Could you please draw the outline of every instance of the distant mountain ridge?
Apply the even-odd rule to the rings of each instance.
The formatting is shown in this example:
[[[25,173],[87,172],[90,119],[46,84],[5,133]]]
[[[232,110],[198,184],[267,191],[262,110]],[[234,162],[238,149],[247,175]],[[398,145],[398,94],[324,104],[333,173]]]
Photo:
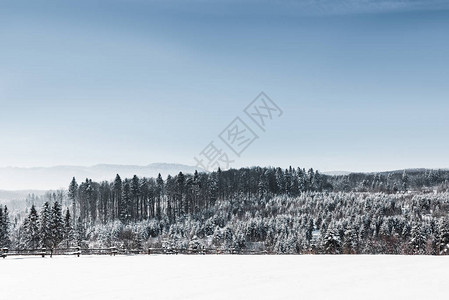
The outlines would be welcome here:
[[[432,169],[426,168],[411,168],[409,169],[403,169],[387,171],[371,172],[362,172],[352,171],[354,172],[346,171],[326,171],[322,172],[322,174],[330,176],[346,176],[352,174],[382,174],[380,175],[396,174],[400,173],[401,175],[404,171],[407,173],[418,173],[432,171],[437,171],[439,170],[444,171],[448,171],[449,169],[447,168]]]
[[[133,165],[103,164],[99,164],[92,166],[63,166],[22,168],[16,167],[6,167],[0,168],[0,189],[9,191],[26,190],[44,190],[66,188],[74,176],[78,182],[83,181],[87,178],[97,181],[108,180],[113,180],[118,173],[121,177],[130,177],[134,175],[141,177],[155,177],[160,173],[164,178],[168,175],[175,175],[180,172],[187,173],[193,173],[195,170],[204,171],[200,168],[183,164],[167,163],[153,163],[145,166]]]
[[[7,200],[11,201],[12,200],[22,200],[26,198],[29,194],[41,195],[45,194],[46,191],[40,190],[22,190],[12,191],[0,190],[0,204],[2,200]]]
[[[25,191],[38,192],[67,188],[72,178],[75,177],[79,183],[88,178],[98,182],[105,180],[112,181],[118,173],[123,178],[135,176],[136,175],[140,177],[155,177],[160,173],[165,179],[167,175],[175,175],[180,172],[187,173],[193,173],[196,169],[200,172],[205,170],[196,167],[182,164],[170,163],[153,163],[145,166],[137,165],[103,164],[99,164],[91,166],[73,166],[35,167],[28,168],[14,167],[0,167],[0,199],[5,199],[22,198]],[[330,176],[346,176],[350,174],[390,174],[403,173],[404,170],[393,170],[391,171],[369,172],[327,171],[321,173]],[[431,170],[435,171],[438,169],[414,168],[405,170],[409,174],[417,172],[425,172]],[[441,170],[449,170],[446,168],[441,168]]]

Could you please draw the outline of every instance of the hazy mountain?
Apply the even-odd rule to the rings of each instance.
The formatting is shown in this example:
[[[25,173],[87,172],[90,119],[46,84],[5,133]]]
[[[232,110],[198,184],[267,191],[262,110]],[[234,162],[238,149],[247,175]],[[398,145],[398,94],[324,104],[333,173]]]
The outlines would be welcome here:
[[[437,170],[445,171],[449,170],[449,169],[445,168],[437,169],[417,168],[412,168],[408,169],[404,169],[387,171],[371,172],[359,172],[339,171],[325,171],[321,173],[330,176],[343,176],[351,174],[380,174],[384,175],[393,174],[403,174],[404,171],[409,174],[422,173],[432,171],[439,171]]]
[[[20,200],[24,199],[30,194],[41,195],[45,194],[45,191],[41,190],[24,190],[12,191],[0,190],[0,201],[5,200]]]
[[[0,189],[9,191],[16,190],[42,190],[67,188],[72,178],[76,177],[77,181],[79,182],[89,178],[95,181],[109,180],[113,180],[118,173],[122,178],[136,175],[140,177],[155,177],[160,173],[164,177],[170,174],[175,175],[181,171],[184,173],[192,173],[197,169],[201,172],[200,168],[181,164],[159,163],[154,163],[146,166],[101,164],[87,167],[83,166],[66,166],[44,167],[26,168],[8,167],[0,168]]]

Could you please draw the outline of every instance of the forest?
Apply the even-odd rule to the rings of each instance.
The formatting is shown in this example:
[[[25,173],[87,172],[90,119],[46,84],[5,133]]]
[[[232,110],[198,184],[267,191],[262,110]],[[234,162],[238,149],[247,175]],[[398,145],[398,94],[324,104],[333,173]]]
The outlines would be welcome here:
[[[50,192],[41,197],[29,195],[26,210],[10,212],[6,206],[0,206],[0,247],[8,247],[12,249],[63,248],[116,247],[126,249],[144,249],[152,247],[164,247],[180,249],[248,249],[276,254],[415,254],[440,255],[448,253],[449,237],[449,171],[421,169],[378,173],[358,173],[336,176],[325,175],[312,169],[260,167],[252,167],[207,173],[179,174],[163,179],[160,175],[156,178],[121,178],[118,174],[113,181],[96,182],[89,179],[79,182],[73,177],[66,191]]]

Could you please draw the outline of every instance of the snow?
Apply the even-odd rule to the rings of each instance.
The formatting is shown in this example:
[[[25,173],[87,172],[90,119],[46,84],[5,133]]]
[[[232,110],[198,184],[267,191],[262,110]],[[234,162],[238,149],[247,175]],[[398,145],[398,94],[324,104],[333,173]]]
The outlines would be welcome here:
[[[0,287],[2,299],[179,299],[412,299],[445,298],[449,278],[446,273],[449,268],[449,257],[411,256],[278,256],[196,255],[141,255],[139,256],[82,256],[78,258],[73,256],[35,257],[10,257],[0,260]]]

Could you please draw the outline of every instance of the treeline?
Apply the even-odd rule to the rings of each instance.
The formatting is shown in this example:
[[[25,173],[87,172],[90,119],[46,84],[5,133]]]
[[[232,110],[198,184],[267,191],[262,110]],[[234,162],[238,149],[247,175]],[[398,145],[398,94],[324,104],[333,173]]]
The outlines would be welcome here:
[[[374,192],[396,193],[405,191],[437,188],[441,191],[448,191],[449,172],[440,170],[436,171],[431,170],[409,171],[372,174],[352,174],[344,176],[326,176],[312,169],[290,168],[284,170],[280,168],[266,168],[254,167],[206,173],[185,174],[181,172],[173,177],[169,175],[165,181],[160,175],[156,179],[135,177],[122,180],[118,174],[112,183],[106,181],[98,183],[88,179],[79,185],[74,177],[69,187],[68,196],[72,204],[72,211],[83,222],[94,223],[98,221],[104,223],[110,221],[119,220],[123,222],[133,222],[155,218],[159,220],[166,216],[171,223],[187,215],[194,215],[214,205],[215,201],[234,198],[247,199],[257,199],[282,195],[293,197],[298,196],[305,192],[339,191]]]
[[[414,191],[432,191],[436,189],[438,191],[449,191],[449,170],[442,170],[412,169],[410,170],[375,173],[368,174],[366,173],[352,173],[348,175],[336,176],[328,176],[328,181],[331,186],[333,191],[342,191],[375,192],[396,193],[396,192],[413,190]]]
[[[449,196],[447,192],[448,172],[427,170],[373,174],[354,174],[342,176],[326,176],[314,170],[269,168],[256,167],[208,173],[180,174],[174,176],[151,178],[138,178],[122,179],[118,174],[113,182],[106,181],[98,183],[88,179],[78,184],[74,177],[65,196],[50,192],[39,213],[33,205],[24,218],[15,218],[10,244],[15,248],[58,247],[80,246],[85,247],[118,247],[141,249],[147,247],[168,247],[197,249],[203,247],[221,249],[251,249],[279,253],[339,253],[444,254],[448,252],[449,236]]]
[[[328,184],[327,177],[312,169],[308,170],[300,169],[260,168],[256,167],[237,170],[220,171],[208,173],[183,174],[182,172],[175,176],[168,176],[165,181],[160,175],[155,179],[134,177],[122,180],[118,174],[112,183],[106,181],[98,183],[88,179],[80,184],[73,178],[68,190],[68,196],[72,204],[72,210],[75,216],[79,217],[81,222],[93,223],[100,222],[105,223],[109,221],[119,220],[123,222],[133,222],[155,218],[159,220],[167,216],[170,223],[189,215],[193,216],[213,206],[216,201],[236,197],[249,200],[254,198],[271,197],[279,195],[297,196],[306,191],[316,191],[331,190],[332,186]]]

